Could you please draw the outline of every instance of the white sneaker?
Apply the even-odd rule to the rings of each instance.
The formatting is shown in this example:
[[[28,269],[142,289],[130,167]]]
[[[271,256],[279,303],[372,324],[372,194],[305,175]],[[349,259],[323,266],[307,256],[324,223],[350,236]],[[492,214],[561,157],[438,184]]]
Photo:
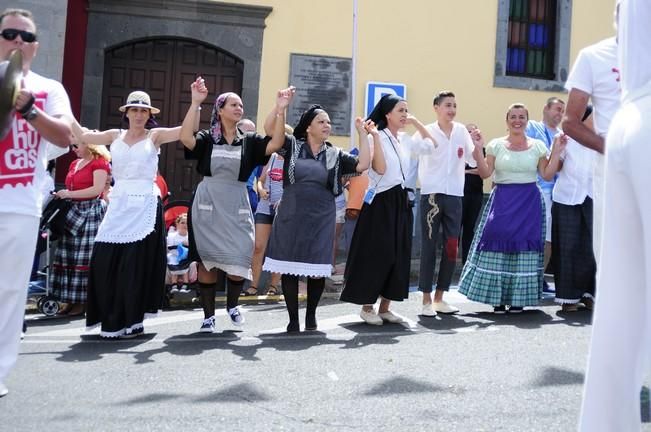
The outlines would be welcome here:
[[[236,326],[241,326],[243,325],[245,321],[244,317],[241,313],[238,305],[235,307],[227,310],[230,317],[232,324]]]
[[[405,322],[403,318],[394,314],[390,311],[389,311],[382,313],[378,313],[378,316],[384,321],[391,323],[400,323]]]
[[[373,325],[382,325],[383,323],[383,319],[374,312],[376,311],[367,311],[363,309],[360,313],[360,317],[368,324]]]
[[[437,313],[434,309],[431,302],[426,304],[423,304],[422,307],[421,315],[431,317],[433,317],[437,315]]]
[[[179,291],[179,290],[176,284],[175,284],[171,286],[170,293],[175,294],[173,293],[178,293]]]
[[[0,383],[0,398],[6,396],[9,392],[8,388],[1,382]]]
[[[183,284],[179,290],[179,292],[184,293],[189,293],[190,291],[187,284]]]
[[[439,301],[441,302],[433,302],[432,306],[435,311],[439,313],[448,314],[453,314],[459,312],[459,309],[451,305],[444,301]]]
[[[199,331],[201,332],[208,333],[213,333],[215,330],[215,317],[213,316],[211,317],[203,320],[202,325]]]

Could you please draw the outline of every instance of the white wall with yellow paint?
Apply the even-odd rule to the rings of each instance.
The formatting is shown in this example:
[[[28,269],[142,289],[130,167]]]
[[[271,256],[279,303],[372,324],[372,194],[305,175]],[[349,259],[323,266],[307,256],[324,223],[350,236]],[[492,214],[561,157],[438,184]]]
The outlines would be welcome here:
[[[437,91],[447,89],[456,92],[458,105],[457,121],[478,123],[487,138],[503,135],[505,131],[504,117],[507,106],[515,101],[525,103],[530,109],[532,118],[539,120],[545,100],[554,95],[564,98],[566,94],[493,87],[498,0],[404,0],[400,2],[385,0],[358,0],[358,38],[355,115],[362,115],[366,81],[398,82],[406,84],[410,111],[426,124],[435,120],[431,100]],[[229,2],[273,7],[266,21],[262,58],[258,119],[263,119],[274,102],[275,90],[288,86],[290,53],[347,57],[352,56],[353,0],[250,0]],[[572,7],[570,57],[571,65],[581,48],[614,34],[613,23],[614,0],[574,0]],[[348,148],[350,137],[333,137],[332,141],[337,145]]]

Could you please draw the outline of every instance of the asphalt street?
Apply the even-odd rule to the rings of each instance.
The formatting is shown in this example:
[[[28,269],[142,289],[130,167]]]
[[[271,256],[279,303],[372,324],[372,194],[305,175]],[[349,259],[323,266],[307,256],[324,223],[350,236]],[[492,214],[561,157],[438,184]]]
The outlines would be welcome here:
[[[405,324],[365,325],[358,316],[359,307],[324,298],[318,311],[319,331],[291,335],[283,332],[287,321],[284,304],[245,305],[244,312],[247,322],[241,332],[232,327],[223,309],[219,310],[216,334],[198,334],[203,313],[197,309],[165,311],[159,317],[145,322],[146,335],[134,340],[103,341],[95,332],[86,333],[83,319],[45,319],[38,315],[29,316],[29,330],[22,344],[18,363],[7,382],[11,394],[0,400],[0,431],[60,430],[89,431],[318,430],[447,431],[576,431],[589,340],[591,315],[587,310],[563,315],[549,299],[541,307],[519,314],[493,315],[487,306],[471,303],[453,290],[447,299],[462,309],[460,315],[431,317],[419,316],[421,296],[415,292],[407,302],[395,303],[394,311],[406,319]]]

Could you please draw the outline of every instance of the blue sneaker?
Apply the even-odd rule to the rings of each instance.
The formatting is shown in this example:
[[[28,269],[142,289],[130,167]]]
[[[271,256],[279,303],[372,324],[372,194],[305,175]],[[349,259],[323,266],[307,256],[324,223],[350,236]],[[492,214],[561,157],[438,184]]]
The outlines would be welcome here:
[[[230,309],[227,309],[231,320],[232,324],[236,326],[241,326],[244,324],[245,320],[239,309],[239,305],[235,307]]]
[[[215,317],[213,316],[206,319],[204,319],[200,329],[200,332],[209,333],[213,333],[215,330]]]

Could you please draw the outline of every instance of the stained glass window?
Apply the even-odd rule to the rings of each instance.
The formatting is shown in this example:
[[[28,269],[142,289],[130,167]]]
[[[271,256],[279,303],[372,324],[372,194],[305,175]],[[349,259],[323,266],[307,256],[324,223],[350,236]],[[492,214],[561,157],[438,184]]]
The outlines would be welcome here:
[[[520,76],[550,80],[555,79],[554,67],[556,40],[557,0],[510,0],[506,75]]]

